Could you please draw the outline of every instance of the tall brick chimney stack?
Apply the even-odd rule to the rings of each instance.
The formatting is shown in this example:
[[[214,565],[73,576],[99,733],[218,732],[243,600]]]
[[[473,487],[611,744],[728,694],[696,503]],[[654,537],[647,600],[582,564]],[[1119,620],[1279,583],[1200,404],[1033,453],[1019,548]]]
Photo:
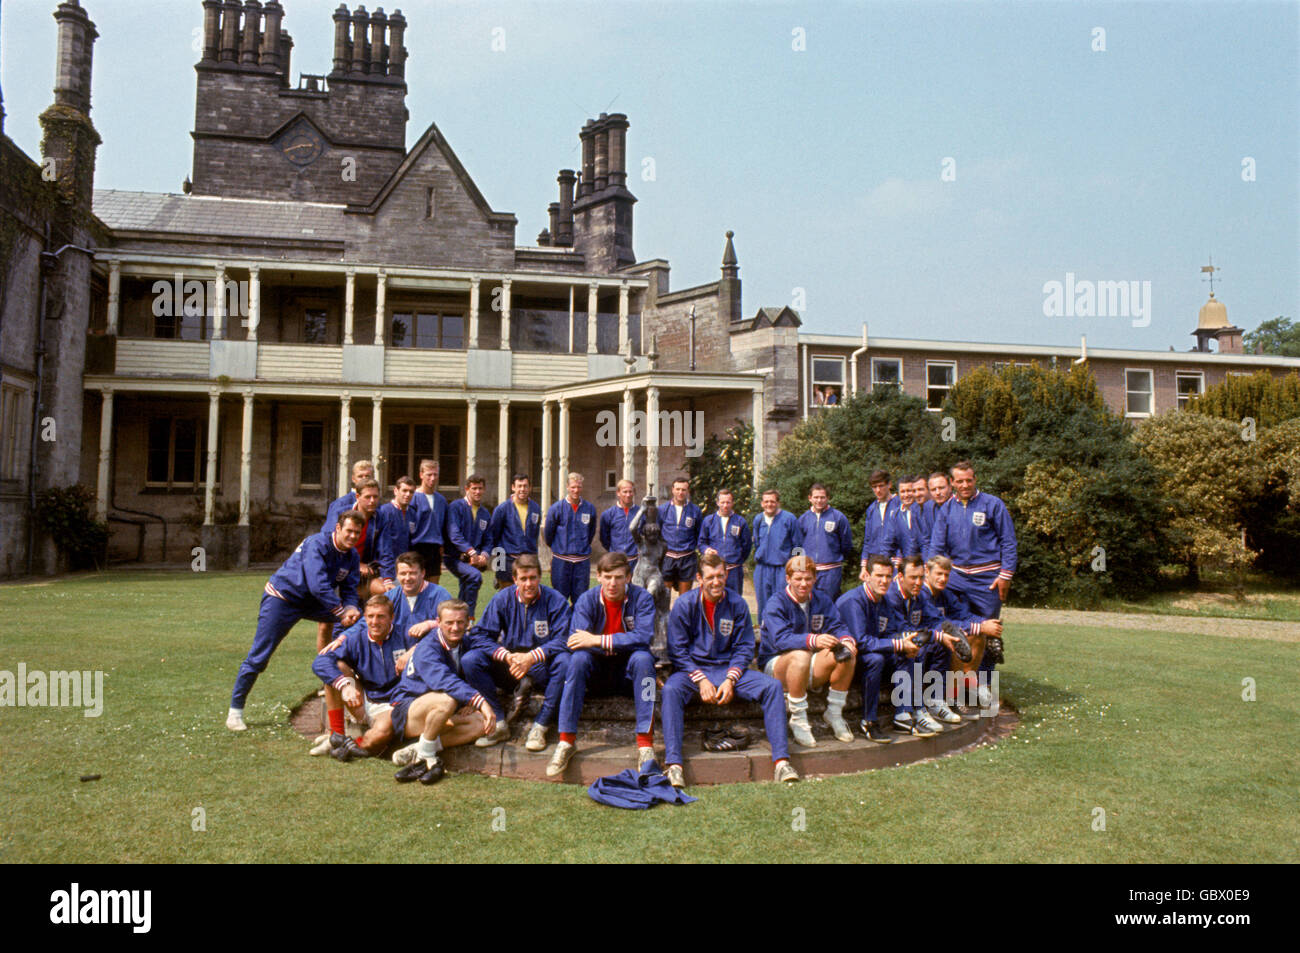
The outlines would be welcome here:
[[[88,212],[91,206],[96,150],[101,141],[90,119],[93,44],[98,35],[94,25],[76,0],[61,3],[54,14],[58,27],[56,79],[54,90],[54,103],[39,116],[44,132],[41,148],[44,159],[52,161],[59,192],[65,200]]]
[[[370,26],[371,30],[369,74],[373,77],[385,76],[387,70],[387,53],[386,40],[387,18],[381,6],[370,15]]]
[[[260,0],[246,0],[244,8],[243,34],[241,44],[240,61],[243,65],[256,67],[259,63],[259,52],[261,9]]]
[[[578,184],[578,198],[582,198],[591,195],[594,190],[595,168],[593,132],[591,128],[595,123],[589,119],[584,125],[580,133],[582,152],[581,178]]]
[[[220,26],[222,7],[222,0],[203,0],[204,16],[204,42],[202,56],[203,61],[213,62],[218,60],[220,49]]]
[[[351,72],[359,76],[367,75],[370,52],[367,33],[369,18],[364,5],[358,5],[352,15],[353,22],[352,57]]]
[[[602,113],[593,127],[594,149],[594,188],[597,193],[603,191],[608,185],[609,154],[607,129],[606,124],[607,114]]]
[[[400,79],[404,79],[404,65],[407,53],[403,44],[406,21],[400,9],[396,9],[388,18],[389,37],[388,76]]]
[[[573,204],[572,247],[584,255],[587,267],[594,272],[611,273],[636,262],[633,246],[633,209],[636,199],[626,188],[625,153],[625,132],[629,125],[624,114],[601,114],[597,120],[587,120],[580,132],[583,150],[583,173],[578,185],[578,198]]]
[[[554,245],[568,247],[573,245],[574,221],[573,211],[574,193],[576,178],[575,170],[561,169],[557,177],[557,181],[559,185],[559,197],[557,223],[557,229],[554,233]]]
[[[742,322],[741,282],[739,276],[738,261],[732,240],[734,235],[733,231],[727,230],[721,269],[722,276],[719,286],[719,313],[726,317],[730,323]]]
[[[349,32],[351,16],[346,4],[340,4],[333,14],[333,19],[335,26],[334,42],[333,65],[332,75],[345,74],[351,69],[351,46]]]
[[[222,7],[220,50],[219,61],[234,63],[238,62],[240,14],[241,10],[239,0],[223,0]]]
[[[617,113],[608,116],[606,120],[606,134],[608,141],[608,186],[616,188],[626,187],[626,132],[630,125],[625,114]]]
[[[276,73],[280,67],[281,27],[284,11],[278,0],[270,0],[263,7],[264,25],[259,54],[259,63],[262,68]]]

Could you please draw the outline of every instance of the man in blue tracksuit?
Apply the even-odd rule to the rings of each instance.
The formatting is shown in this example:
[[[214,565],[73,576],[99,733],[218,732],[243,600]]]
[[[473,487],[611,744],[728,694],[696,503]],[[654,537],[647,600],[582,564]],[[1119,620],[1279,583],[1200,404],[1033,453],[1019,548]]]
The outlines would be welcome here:
[[[640,506],[634,504],[635,487],[631,480],[618,480],[616,503],[601,514],[599,522],[599,536],[602,547],[608,552],[618,551],[625,553],[628,557],[631,569],[634,574],[639,556],[637,544],[631,533],[630,524],[640,511]]]
[[[492,648],[476,648],[465,656],[463,662],[466,680],[488,700],[497,719],[497,729],[475,743],[480,746],[490,746],[509,737],[505,711],[498,701],[497,686],[512,691],[528,678],[533,686],[544,689],[544,700],[526,739],[526,749],[541,752],[546,746],[546,730],[554,721],[563,691],[569,656],[565,643],[570,631],[571,616],[569,604],[557,590],[541,585],[540,562],[531,554],[521,554],[515,561],[513,569],[514,584],[494,595],[474,631],[477,636],[486,636],[493,644]]]
[[[629,583],[630,575],[626,557],[621,553],[606,553],[597,563],[598,584],[580,596],[573,610],[571,628],[566,644],[571,653],[559,713],[560,741],[546,772],[551,778],[562,775],[574,753],[578,721],[589,684],[593,680],[606,694],[630,689],[635,704],[638,768],[654,759],[652,721],[657,686],[650,646],[654,631],[654,602],[648,591]]]
[[[828,492],[823,484],[815,482],[810,489],[809,501],[810,509],[799,517],[798,526],[803,539],[803,549],[815,564],[817,590],[833,602],[839,596],[844,562],[854,551],[851,527],[848,519],[842,512],[830,506]]]
[[[376,595],[367,600],[363,619],[355,623],[312,661],[312,671],[325,683],[339,692],[343,703],[367,729],[357,742],[342,733],[332,733],[331,754],[341,762],[380,753],[393,737],[391,718],[391,703],[400,679],[399,659],[403,659],[414,643],[394,626],[393,604],[386,596]]]
[[[304,618],[323,623],[351,626],[361,615],[357,587],[359,580],[359,557],[354,547],[366,522],[362,513],[349,511],[340,517],[332,533],[319,533],[305,539],[266,583],[259,612],[257,628],[251,648],[236,677],[226,724],[232,730],[245,730],[243,707],[259,673],[264,671],[272,654],[296,622]]]
[[[402,475],[395,484],[393,500],[380,506],[377,510],[375,524],[375,556],[380,568],[380,578],[395,582],[396,558],[411,549],[411,537],[416,527],[416,514],[411,502],[415,492],[415,482],[410,478]]]
[[[880,554],[869,558],[867,569],[862,575],[863,585],[844,593],[837,602],[836,607],[847,629],[857,640],[860,677],[862,682],[863,712],[860,728],[870,741],[883,744],[892,742],[892,736],[881,728],[878,718],[879,693],[882,686],[901,661],[915,657],[918,646],[900,637],[892,638],[885,635],[889,625],[889,609],[884,601],[894,575],[892,562]]]
[[[784,567],[796,548],[802,548],[803,538],[798,521],[792,513],[781,508],[779,493],[774,489],[766,489],[761,496],[762,512],[754,517],[751,532],[755,556],[754,585],[760,619],[763,607],[784,582]]]
[[[743,594],[744,582],[744,564],[752,549],[752,538],[750,528],[745,515],[734,511],[734,494],[730,489],[722,488],[716,495],[717,510],[703,519],[697,546],[701,554],[716,553],[723,559],[727,571],[726,584],[728,589],[737,594]]]
[[[973,648],[982,655],[985,639],[992,636],[1001,637],[1002,624],[999,618],[983,618],[971,615],[966,602],[955,594],[950,585],[952,562],[945,556],[933,556],[926,562],[926,577],[921,589],[921,598],[939,619],[952,622],[968,635]],[[982,714],[996,713],[996,698],[987,683],[981,685],[978,677],[969,672],[972,663],[961,666],[964,674],[958,691],[956,711],[965,719],[974,720]]]
[[[401,554],[396,561],[396,578],[398,585],[388,591],[386,595],[394,607],[394,627],[401,633],[415,642],[436,627],[436,611],[439,604],[452,598],[451,594],[437,583],[428,580],[419,553],[413,550]]]
[[[468,605],[458,600],[450,600],[438,606],[438,627],[436,633],[419,641],[410,654],[392,701],[391,720],[396,737],[419,739],[394,755],[394,762],[404,765],[394,776],[399,783],[418,780],[424,784],[436,783],[446,772],[437,753],[444,747],[456,746],[492,733],[497,725],[495,715],[487,699],[464,679],[463,654],[492,645],[488,638],[468,631]]]
[[[915,479],[906,477],[899,480],[899,492],[896,498],[898,505],[887,527],[883,553],[898,565],[904,556],[919,555],[921,550],[920,541],[921,524],[918,517],[920,507],[915,500]]]
[[[1000,618],[1002,604],[1007,597],[1018,559],[1016,533],[1005,504],[997,497],[977,490],[973,465],[963,460],[951,469],[954,497],[937,511],[931,538],[931,554],[946,556],[954,563],[949,585],[965,602],[970,616],[986,619]],[[987,651],[979,667],[981,671],[992,671],[995,662]]]
[[[931,637],[910,662],[895,656],[894,692],[894,729],[923,737],[933,736],[943,730],[943,724],[958,724],[963,719],[944,704],[942,686],[936,694],[932,688],[926,693],[926,678],[937,679],[941,687],[951,661],[951,649],[956,640],[941,631],[943,618],[934,611],[933,603],[922,597],[925,568],[918,554],[902,559],[899,573],[887,590],[885,604],[889,614],[885,636],[901,638],[908,632],[926,632]]]
[[[368,460],[358,460],[353,465],[351,471],[352,489],[329,504],[320,532],[332,532],[338,521],[338,517],[343,513],[355,509],[357,500],[357,489],[363,481],[373,479],[375,475],[375,469],[373,463]]]
[[[594,505],[583,498],[584,477],[578,473],[569,473],[567,480],[567,494],[565,499],[556,502],[547,511],[544,531],[546,543],[552,549],[551,583],[571,604],[590,587],[590,567],[591,543],[597,529],[598,515]]]
[[[482,503],[485,482],[483,477],[473,473],[466,481],[464,498],[449,503],[444,531],[444,565],[459,581],[458,598],[469,606],[472,620],[482,580],[482,571],[489,566],[493,538],[490,532],[491,512],[489,507]]]
[[[890,555],[888,548],[889,537],[895,516],[901,504],[900,499],[891,494],[891,476],[887,471],[877,470],[871,473],[869,480],[875,499],[867,508],[864,514],[864,538],[861,553],[861,562],[864,567],[871,555]]]
[[[700,558],[700,586],[677,599],[668,619],[668,651],[674,670],[664,685],[661,711],[665,748],[665,773],[674,787],[684,787],[682,751],[685,706],[699,700],[706,704],[725,705],[735,698],[758,701],[762,706],[766,735],[771,746],[775,780],[794,781],[799,777],[789,764],[782,687],[774,678],[747,669],[756,649],[749,607],[742,597],[729,590],[725,563],[719,554],[706,552]]]
[[[438,583],[442,569],[442,556],[443,536],[448,502],[437,489],[441,467],[436,459],[425,459],[420,462],[419,475],[420,484],[412,498],[414,517],[414,528],[411,533],[410,546],[423,557],[426,575],[433,583]]]
[[[698,541],[702,518],[701,509],[689,500],[689,479],[678,476],[671,485],[672,498],[658,507],[661,537],[665,547],[665,556],[661,569],[664,583],[682,593],[687,592],[694,584],[698,569],[697,557]]]
[[[492,515],[490,529],[493,547],[503,549],[505,556],[504,564],[494,563],[496,589],[502,589],[511,583],[511,568],[514,558],[523,553],[537,555],[541,525],[541,506],[531,499],[531,480],[526,474],[516,472],[511,480],[511,497],[497,506]]]
[[[922,557],[928,561],[934,554],[931,550],[931,543],[933,527],[938,511],[942,507],[952,498],[951,485],[946,474],[936,471],[930,475],[927,482],[928,498],[922,505],[920,539]]]
[[[840,619],[833,601],[815,588],[816,572],[813,560],[806,555],[793,557],[786,565],[786,587],[772,596],[762,612],[763,637],[758,649],[758,663],[762,671],[782,683],[790,716],[789,726],[796,742],[805,747],[817,746],[808,719],[807,690],[828,684],[827,705],[823,719],[839,741],[852,742],[852,734],[843,720],[843,709],[855,670],[856,642]]]

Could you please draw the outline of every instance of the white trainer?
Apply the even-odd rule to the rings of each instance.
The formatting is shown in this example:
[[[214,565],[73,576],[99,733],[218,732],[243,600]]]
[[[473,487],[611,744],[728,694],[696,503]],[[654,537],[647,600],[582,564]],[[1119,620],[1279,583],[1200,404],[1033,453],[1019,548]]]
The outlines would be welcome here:
[[[534,722],[530,728],[526,738],[525,746],[526,750],[533,752],[539,752],[544,750],[547,745],[547,731],[546,727]]]
[[[392,754],[391,759],[393,764],[401,768],[414,762],[418,756],[417,751],[418,742],[414,742],[399,749]]]
[[[478,738],[475,742],[475,746],[480,747],[490,747],[508,739],[510,736],[510,729],[502,720],[498,720],[494,729],[490,734]]]
[[[242,731],[247,730],[247,726],[244,721],[242,709],[238,709],[230,708],[225,724],[226,728],[233,731]]]
[[[330,738],[330,733],[327,733],[317,736],[309,752],[310,756],[320,756],[329,754],[332,749]]]
[[[938,721],[951,725],[960,724],[963,720],[961,716],[955,712],[944,703],[940,703],[928,706],[929,713]]]
[[[822,713],[823,722],[830,727],[836,739],[841,742],[848,743],[853,742],[853,734],[843,719],[842,714],[833,713],[828,709]]]
[[[547,777],[557,777],[563,774],[574,754],[575,746],[571,743],[561,740],[557,745],[552,758],[546,769]]]
[[[815,747],[817,743],[811,731],[810,726],[805,719],[798,720],[791,718],[789,722],[789,729],[796,743],[804,747]]]
[[[655,752],[653,747],[638,747],[637,769],[639,773],[648,763],[656,760]]]
[[[682,766],[674,764],[667,767],[665,773],[667,778],[672,786],[679,789],[684,788],[684,775]]]

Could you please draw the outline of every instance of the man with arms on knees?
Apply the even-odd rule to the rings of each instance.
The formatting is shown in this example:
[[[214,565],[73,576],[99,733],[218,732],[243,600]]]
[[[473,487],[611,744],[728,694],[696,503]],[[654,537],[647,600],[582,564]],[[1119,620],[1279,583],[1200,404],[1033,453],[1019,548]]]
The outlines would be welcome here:
[[[781,508],[779,492],[774,489],[765,489],[761,495],[762,512],[753,519],[751,537],[754,542],[755,567],[754,580],[757,607],[760,618],[767,602],[783,583],[785,563],[794,555],[794,549],[802,547],[803,539],[797,520],[792,513]]]
[[[715,553],[723,559],[727,571],[726,586],[734,593],[743,594],[744,564],[752,548],[752,538],[746,516],[734,511],[734,494],[730,489],[724,488],[718,491],[716,499],[717,511],[703,519],[698,544],[702,554]]]
[[[1016,534],[1011,518],[1002,499],[977,490],[973,464],[962,460],[951,469],[954,497],[937,511],[931,538],[931,555],[947,556],[954,564],[948,585],[965,603],[969,616],[982,619],[1000,619],[1002,605],[1007,597],[1018,559]],[[990,673],[1002,658],[1002,634],[986,639],[986,649],[978,670]],[[994,699],[984,697],[987,689],[980,696],[980,707],[992,707]]]
[[[640,507],[633,504],[635,487],[632,481],[624,479],[617,482],[617,503],[602,513],[599,522],[599,534],[602,547],[608,552],[619,551],[628,556],[631,571],[635,572],[638,556],[638,547],[630,528],[632,521],[640,511]]]
[[[842,512],[830,506],[827,488],[822,483],[814,483],[810,489],[809,501],[810,509],[799,517],[798,526],[803,538],[803,546],[807,555],[813,560],[816,576],[816,589],[833,602],[839,596],[844,562],[853,552],[852,532],[848,519]]]
[[[805,747],[817,746],[808,719],[808,689],[828,685],[827,706],[822,718],[840,742],[852,742],[852,734],[843,719],[843,709],[855,670],[857,643],[842,622],[831,599],[814,587],[817,574],[813,560],[808,556],[795,556],[786,563],[786,587],[771,598],[763,610],[763,639],[758,648],[758,662],[762,670],[783,685],[790,714],[789,726],[796,742]]]
[[[482,645],[482,640],[467,635],[469,606],[458,600],[449,600],[438,607],[438,627],[435,634],[419,642],[410,654],[393,700],[390,715],[395,736],[419,740],[398,753],[406,763],[394,776],[399,783],[418,781],[427,785],[440,781],[446,772],[438,753],[445,747],[453,747],[492,733],[496,726],[495,716],[486,699],[463,679],[462,653]]]
[[[516,704],[526,704],[534,686],[544,689],[544,700],[524,742],[528,751],[542,751],[546,746],[546,734],[558,711],[569,658],[565,643],[570,630],[571,614],[567,600],[555,589],[541,585],[540,561],[533,554],[520,554],[512,568],[515,584],[494,595],[473,632],[480,642],[493,644],[494,648],[476,648],[464,656],[465,679],[489,701],[497,721],[496,730],[475,742],[479,746],[491,746],[510,737],[506,713],[498,701],[497,686],[516,692]]]
[[[666,549],[664,562],[661,567],[663,582],[670,587],[675,587],[678,593],[685,593],[693,586],[697,571],[697,549],[702,516],[701,509],[689,500],[689,479],[679,476],[671,484],[672,498],[658,507],[661,536]]]
[[[541,521],[540,505],[531,499],[531,482],[527,474],[517,472],[512,478],[510,499],[499,504],[492,515],[490,533],[494,547],[502,547],[507,555],[504,567],[495,569],[495,586],[499,590],[511,584],[511,567],[515,558],[524,553],[537,555]]]
[[[1002,633],[1001,619],[972,617],[963,600],[957,597],[948,585],[952,568],[952,561],[943,556],[932,556],[926,563],[926,575],[921,590],[921,597],[929,612],[941,620],[953,623],[970,637],[971,647],[980,658],[969,662],[974,666],[981,660],[985,642],[988,636],[1000,637]],[[987,711],[994,706],[993,696],[986,686],[978,685],[978,679],[974,679],[976,687],[970,690],[971,679],[968,673],[957,710],[960,716],[971,721],[979,717],[981,709]]]
[[[566,643],[570,654],[559,714],[560,739],[546,773],[553,778],[562,775],[574,753],[578,723],[589,682],[606,694],[630,688],[635,703],[638,768],[654,758],[652,724],[656,687],[654,660],[650,650],[654,624],[654,604],[649,592],[629,583],[630,574],[625,554],[607,552],[597,563],[598,585],[581,595],[573,609],[571,631]]]
[[[363,619],[354,624],[313,660],[312,671],[325,683],[340,693],[342,702],[352,713],[357,722],[368,727],[359,740],[353,739],[340,730],[332,732],[329,738],[331,756],[343,762],[380,754],[394,736],[390,715],[391,703],[400,679],[400,666],[413,642],[394,627],[394,609],[391,600],[383,595],[376,595],[367,600]]]
[[[737,698],[761,703],[767,737],[771,747],[775,781],[798,781],[798,775],[789,762],[783,696],[779,681],[748,668],[756,647],[748,603],[728,588],[725,562],[717,552],[707,552],[700,557],[699,586],[679,598],[671,610],[668,623],[668,651],[675,671],[664,685],[661,712],[665,744],[665,773],[673,787],[684,787],[682,749],[685,707],[698,699],[706,704],[725,705]]]
[[[449,503],[444,533],[444,560],[446,567],[459,581],[458,599],[466,603],[473,618],[482,579],[482,570],[488,568],[492,543],[490,531],[490,509],[482,503],[485,481],[480,474],[471,474],[466,481],[464,498]]]
[[[422,556],[426,577],[436,584],[439,580],[442,566],[442,545],[448,502],[437,490],[440,468],[438,461],[431,459],[425,459],[420,461],[419,474],[420,483],[412,499],[415,527],[411,535],[411,548]]]
[[[355,510],[341,514],[332,533],[318,533],[304,540],[265,585],[252,647],[237,673],[226,723],[227,728],[238,731],[247,729],[242,715],[246,700],[258,676],[266,667],[272,654],[296,622],[305,618],[321,622],[327,629],[335,623],[350,627],[361,615],[357,589],[359,577],[359,557],[354,547],[366,522],[365,515]]]
[[[590,587],[590,569],[591,543],[597,529],[598,515],[594,505],[582,497],[585,480],[581,473],[568,474],[566,498],[550,506],[546,516],[545,539],[552,552],[551,579],[553,588],[572,603]]]
[[[931,702],[925,703],[924,689],[926,673],[934,673],[942,687],[951,659],[951,651],[959,640],[941,630],[943,618],[933,612],[932,605],[923,598],[921,592],[925,574],[924,566],[919,555],[909,555],[902,560],[900,571],[884,597],[890,618],[884,635],[903,639],[910,632],[928,633],[929,639],[911,661],[895,656],[895,671],[904,673],[894,676],[895,697],[894,729],[922,737],[933,736],[943,730],[943,724],[958,724],[963,719],[944,704],[942,688]]]

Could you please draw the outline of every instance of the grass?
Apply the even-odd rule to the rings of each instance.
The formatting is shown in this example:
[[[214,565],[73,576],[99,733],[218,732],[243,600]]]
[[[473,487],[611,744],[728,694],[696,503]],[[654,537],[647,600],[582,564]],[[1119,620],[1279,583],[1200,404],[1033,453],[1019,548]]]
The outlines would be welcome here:
[[[581,788],[462,775],[429,789],[394,784],[388,763],[343,764],[306,756],[307,742],[287,725],[288,709],[317,685],[308,671],[315,626],[302,623],[283,644],[249,699],[249,731],[237,736],[222,727],[233,675],[250,642],[263,573],[205,574],[129,572],[0,587],[0,612],[13,621],[0,650],[0,670],[103,669],[105,709],[98,719],[69,708],[4,708],[0,761],[0,862],[318,862],[344,843],[369,861],[633,861],[976,862],[1295,862],[1300,831],[1295,798],[1300,717],[1294,644],[1076,626],[1024,625],[1010,633],[1001,689],[1023,714],[1019,732],[998,745],[924,764],[778,787],[764,783],[695,789],[699,803],[630,813],[594,804]],[[1242,678],[1255,678],[1258,701],[1242,701]],[[1106,831],[1092,830],[1097,807],[1105,810]],[[793,829],[801,811],[807,829]]]
[[[1237,598],[1229,584],[1204,584],[1197,590],[1156,593],[1140,601],[1114,600],[1102,608],[1113,611],[1212,618],[1232,618],[1300,622],[1300,590],[1279,590],[1275,584],[1268,587],[1248,587],[1243,598]]]

